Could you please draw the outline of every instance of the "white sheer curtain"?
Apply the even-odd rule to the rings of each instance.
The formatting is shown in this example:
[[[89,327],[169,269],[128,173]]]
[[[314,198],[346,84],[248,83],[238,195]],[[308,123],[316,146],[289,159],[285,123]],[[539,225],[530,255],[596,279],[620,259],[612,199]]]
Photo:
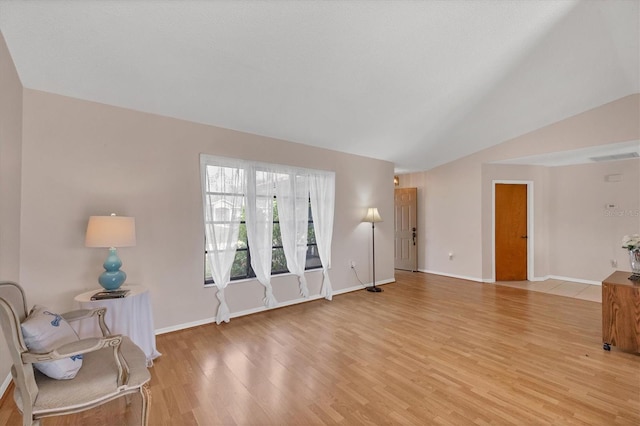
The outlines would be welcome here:
[[[307,238],[309,226],[309,191],[308,176],[299,174],[295,172],[291,172],[284,174],[278,174],[276,181],[276,193],[281,237],[288,271],[298,276],[301,295],[307,299],[309,292],[305,275],[305,270],[307,247]]]
[[[314,173],[309,176],[309,184],[311,204],[316,240],[319,254],[323,269],[323,282],[321,291],[321,295],[328,300],[332,300],[332,294],[333,292],[329,275],[329,270],[331,266],[331,249],[334,217],[335,199],[335,173],[329,172],[325,173]]]
[[[217,289],[217,297],[220,302],[216,318],[216,323],[229,322],[230,318],[230,312],[225,299],[224,291],[230,280],[230,274],[236,251],[245,190],[245,182],[244,169],[231,165],[226,161],[224,165],[216,164],[214,160],[203,155],[201,159],[201,173],[203,188],[203,198],[205,229],[205,246],[213,279]]]
[[[298,277],[301,295],[305,297],[310,296],[305,274],[308,247],[309,215],[308,203],[310,197],[318,257],[323,267],[322,297],[332,301],[332,287],[329,275],[335,201],[335,173],[266,163],[251,162],[201,154],[201,170],[207,258],[217,290],[216,295],[220,302],[216,318],[216,323],[229,322],[230,311],[225,299],[225,290],[229,284],[237,248],[241,218],[244,211],[252,269],[260,283],[265,287],[264,305],[269,309],[278,305],[271,283],[273,252],[273,237],[274,194],[276,194],[279,209],[280,233],[288,270]],[[278,261],[277,269],[281,271],[283,265]]]
[[[273,208],[275,185],[275,174],[269,171],[258,170],[253,165],[246,168],[246,204],[245,212],[248,243],[250,248],[251,258],[251,265],[258,279],[265,287],[265,294],[264,303],[267,308],[271,308],[277,306],[277,301],[273,294],[271,283],[272,245],[273,233]]]

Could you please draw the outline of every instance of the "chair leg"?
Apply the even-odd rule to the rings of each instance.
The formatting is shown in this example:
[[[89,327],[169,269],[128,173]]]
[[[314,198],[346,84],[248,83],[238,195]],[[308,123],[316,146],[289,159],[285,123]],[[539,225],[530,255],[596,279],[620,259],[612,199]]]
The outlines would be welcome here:
[[[141,412],[142,417],[141,421],[143,426],[148,426],[149,409],[152,397],[151,394],[148,383],[143,385],[140,389],[142,400],[142,414]]]
[[[36,419],[32,414],[31,410],[28,411],[30,412],[23,412],[23,425],[26,426],[39,426],[42,424],[41,423],[40,419]]]

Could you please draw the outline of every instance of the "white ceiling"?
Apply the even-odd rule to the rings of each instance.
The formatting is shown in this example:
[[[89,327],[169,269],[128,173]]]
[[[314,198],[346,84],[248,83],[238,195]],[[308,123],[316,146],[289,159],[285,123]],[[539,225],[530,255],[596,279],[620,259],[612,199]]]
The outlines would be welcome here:
[[[392,161],[398,172],[425,170],[640,90],[640,0],[590,1],[487,0],[413,1],[20,1],[0,0],[0,25],[24,87]]]

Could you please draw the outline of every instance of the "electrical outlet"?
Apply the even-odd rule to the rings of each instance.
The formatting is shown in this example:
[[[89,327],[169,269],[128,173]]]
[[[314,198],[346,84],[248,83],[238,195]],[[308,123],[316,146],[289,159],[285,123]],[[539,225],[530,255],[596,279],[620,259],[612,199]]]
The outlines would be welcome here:
[[[611,267],[616,268],[617,266],[617,260],[613,259],[611,259],[610,264],[611,262]]]
[[[350,262],[350,268],[354,269],[356,266],[356,262],[352,260]]]

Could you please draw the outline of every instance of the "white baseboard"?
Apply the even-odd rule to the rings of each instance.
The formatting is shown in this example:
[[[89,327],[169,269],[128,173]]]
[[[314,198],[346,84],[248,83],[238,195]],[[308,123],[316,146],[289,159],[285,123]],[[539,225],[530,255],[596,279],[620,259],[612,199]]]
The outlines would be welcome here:
[[[602,283],[599,281],[590,280],[568,277],[553,275],[546,275],[548,276],[534,277],[528,281],[545,281],[549,279],[553,279],[562,281],[566,281],[601,286]],[[428,273],[438,275],[461,279],[478,282],[489,283],[494,283],[497,282],[493,279],[483,279],[479,278],[446,273],[428,270],[419,269],[420,272]]]
[[[462,275],[452,274],[441,272],[428,270],[418,269],[418,271],[437,275],[466,280],[477,282],[490,282],[492,281],[487,281],[481,278],[465,276]]]
[[[545,281],[550,278],[547,276],[543,277],[534,277],[530,279],[528,279],[528,281],[533,282],[538,282]],[[480,282],[492,284],[496,284],[497,282],[495,279],[491,278],[485,278]]]
[[[0,386],[0,398],[1,400],[4,396],[4,395],[12,380],[12,377],[10,372],[4,381]]]
[[[210,317],[212,318],[208,318],[200,320],[187,323],[180,324],[173,326],[166,327],[155,330],[155,335],[159,335],[171,332],[190,328],[208,324],[213,323],[216,321],[215,317]]]
[[[304,298],[300,298],[280,303],[275,308],[268,308],[264,306],[246,310],[231,313],[229,317],[235,318],[256,313],[288,306],[320,299],[324,298],[319,294]],[[181,330],[216,322],[216,317],[211,317],[200,320],[168,327],[162,328],[155,330],[155,334],[158,335]],[[368,283],[364,287],[361,285],[354,286],[334,291],[333,296],[338,295],[363,289],[363,288],[372,284]],[[381,285],[395,282],[395,279],[386,279],[388,280],[377,281],[375,285]]]

